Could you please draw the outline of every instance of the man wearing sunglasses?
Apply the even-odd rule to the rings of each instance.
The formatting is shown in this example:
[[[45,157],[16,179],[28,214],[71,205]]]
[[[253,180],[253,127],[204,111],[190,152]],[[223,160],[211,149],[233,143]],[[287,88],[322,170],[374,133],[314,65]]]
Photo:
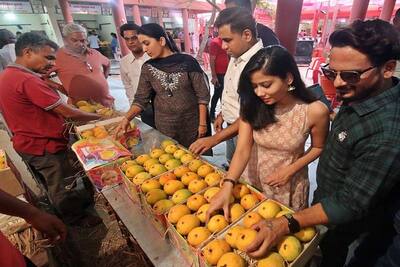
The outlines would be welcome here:
[[[313,205],[307,209],[269,221],[260,222],[256,227],[258,234],[257,238],[247,249],[251,257],[259,257],[266,254],[284,235],[297,233],[301,228],[323,224],[330,228],[320,244],[323,256],[321,267],[344,266],[348,253],[348,246],[357,240],[359,244],[346,266],[374,266],[379,256],[383,255],[396,232],[393,226],[393,212],[396,208],[395,204],[400,195],[400,84],[397,78],[392,77],[396,66],[396,62],[400,57],[400,35],[390,23],[381,20],[357,21],[347,28],[335,31],[329,40],[332,47],[329,58],[329,64],[323,68],[324,75],[332,81],[343,104],[334,121],[317,169],[317,181],[318,187],[314,193]]]

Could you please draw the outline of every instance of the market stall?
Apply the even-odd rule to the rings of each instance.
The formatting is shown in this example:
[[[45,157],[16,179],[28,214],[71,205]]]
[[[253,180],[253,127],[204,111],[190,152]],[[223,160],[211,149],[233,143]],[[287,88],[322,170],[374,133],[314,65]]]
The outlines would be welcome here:
[[[243,247],[254,238],[255,232],[250,231],[251,225],[262,219],[269,219],[293,211],[277,202],[266,199],[264,195],[255,188],[243,182],[236,185],[232,197],[232,215],[229,221],[225,220],[223,215],[215,213],[206,226],[204,215],[211,197],[219,190],[219,183],[226,173],[206,160],[195,156],[175,141],[136,119],[131,123],[130,142],[125,138],[119,139],[128,149],[117,149],[109,144],[102,147],[105,142],[93,138],[92,133],[99,127],[104,127],[106,139],[111,139],[113,129],[121,118],[115,118],[111,120],[75,127],[78,136],[83,138],[72,146],[92,182],[109,203],[120,223],[122,232],[128,241],[133,240],[139,245],[152,263],[156,266],[215,266],[219,260],[238,261],[244,264],[239,266],[256,266],[260,263],[243,253]],[[291,236],[291,240],[276,249],[278,259],[284,266],[293,267],[304,266],[312,256],[324,231],[324,227],[319,226],[315,228],[305,229],[297,236]],[[248,230],[249,234],[242,237],[248,241],[238,244],[228,240],[237,227]],[[220,241],[225,245],[217,245],[222,255],[207,252]],[[296,252],[286,253],[284,248],[293,246]]]

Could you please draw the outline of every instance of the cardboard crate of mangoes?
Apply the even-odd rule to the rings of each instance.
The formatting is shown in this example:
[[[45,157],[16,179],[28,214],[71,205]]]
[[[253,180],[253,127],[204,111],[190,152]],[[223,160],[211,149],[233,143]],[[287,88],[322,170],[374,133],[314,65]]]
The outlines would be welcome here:
[[[93,102],[94,101],[78,100],[74,105],[79,109],[83,111],[91,113],[95,113],[108,117],[119,116],[120,114],[111,108],[106,107],[99,103]]]
[[[249,257],[244,251],[247,246],[252,243],[258,233],[250,227],[261,220],[266,220],[282,216],[287,213],[293,213],[292,210],[273,200],[268,199],[260,203],[254,208],[248,211],[240,220],[233,224],[211,240],[199,250],[200,266],[216,266],[220,267],[224,266],[246,267],[246,266],[269,267],[301,267],[306,265],[311,258],[315,251],[321,238],[321,232],[325,232],[325,226],[308,227],[293,235],[284,236],[278,244],[266,257],[257,260]]]

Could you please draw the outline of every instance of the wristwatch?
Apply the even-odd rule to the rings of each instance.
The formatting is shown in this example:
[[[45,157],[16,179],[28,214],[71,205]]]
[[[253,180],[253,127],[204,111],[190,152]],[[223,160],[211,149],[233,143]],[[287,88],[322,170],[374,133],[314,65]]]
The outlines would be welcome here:
[[[300,225],[298,221],[294,218],[292,214],[286,214],[283,216],[287,219],[288,223],[288,227],[291,234],[293,234],[298,232],[302,229],[300,229]]]

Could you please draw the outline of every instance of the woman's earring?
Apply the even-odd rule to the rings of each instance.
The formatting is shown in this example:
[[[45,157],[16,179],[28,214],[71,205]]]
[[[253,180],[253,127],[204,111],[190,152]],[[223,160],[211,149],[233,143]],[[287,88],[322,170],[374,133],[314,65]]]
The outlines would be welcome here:
[[[294,86],[290,84],[288,87],[288,91],[292,91],[295,90],[295,86]]]

